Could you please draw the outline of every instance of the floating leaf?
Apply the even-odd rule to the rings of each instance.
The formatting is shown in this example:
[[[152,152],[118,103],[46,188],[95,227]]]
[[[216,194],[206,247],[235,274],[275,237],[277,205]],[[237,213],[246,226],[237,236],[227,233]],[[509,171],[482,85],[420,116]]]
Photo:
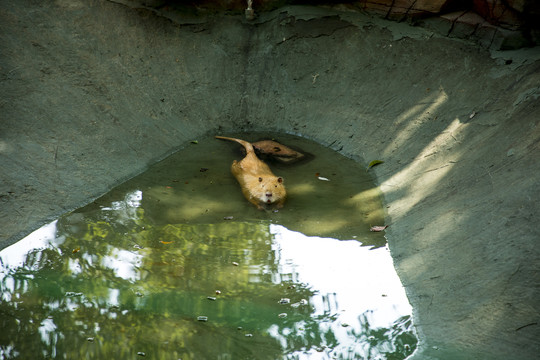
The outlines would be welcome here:
[[[196,140],[192,140],[191,143],[194,144],[198,144],[198,141]]]
[[[80,251],[80,247],[75,249],[71,252],[74,254]]]
[[[380,160],[374,160],[370,162],[367,168],[367,170],[368,170],[374,166],[384,163],[384,161]]]
[[[384,230],[390,225],[387,225],[383,226],[372,226],[370,229],[370,231],[375,232],[379,232]]]
[[[172,241],[160,241],[160,243],[165,244],[170,244],[174,242]]]

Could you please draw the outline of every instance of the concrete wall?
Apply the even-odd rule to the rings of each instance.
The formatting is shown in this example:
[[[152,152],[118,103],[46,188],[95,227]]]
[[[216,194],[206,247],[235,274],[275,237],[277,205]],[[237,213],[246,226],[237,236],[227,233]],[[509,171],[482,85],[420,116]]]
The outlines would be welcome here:
[[[252,23],[237,15],[193,16],[165,9],[155,12],[97,0],[61,0],[45,2],[26,0],[0,0],[0,248],[9,245],[47,221],[87,203],[202,134],[242,130],[268,130],[298,134],[315,140],[362,162],[381,158],[385,163],[373,169],[385,198],[389,226],[387,236],[395,264],[415,311],[415,321],[422,344],[416,358],[465,359],[532,359],[540,350],[540,317],[537,308],[540,293],[538,231],[540,187],[540,116],[540,52],[538,48],[491,54],[470,43],[441,37],[429,31],[352,12],[334,13],[327,9],[291,7],[263,14]]]

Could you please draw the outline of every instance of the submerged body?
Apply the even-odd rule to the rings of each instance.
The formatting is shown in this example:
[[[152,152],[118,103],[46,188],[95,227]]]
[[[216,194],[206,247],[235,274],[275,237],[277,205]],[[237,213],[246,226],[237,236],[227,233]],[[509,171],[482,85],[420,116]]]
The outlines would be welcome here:
[[[216,138],[240,143],[246,149],[246,155],[242,160],[238,161],[234,160],[231,166],[231,171],[237,180],[241,187],[242,192],[248,201],[256,205],[258,209],[264,209],[270,207],[281,208],[286,200],[286,194],[283,178],[273,174],[267,164],[260,160],[256,155],[253,146],[248,142],[240,139],[218,136]]]
[[[273,140],[262,140],[251,144],[257,153],[272,157],[274,159],[279,161],[283,163],[292,163],[301,160],[305,155]]]

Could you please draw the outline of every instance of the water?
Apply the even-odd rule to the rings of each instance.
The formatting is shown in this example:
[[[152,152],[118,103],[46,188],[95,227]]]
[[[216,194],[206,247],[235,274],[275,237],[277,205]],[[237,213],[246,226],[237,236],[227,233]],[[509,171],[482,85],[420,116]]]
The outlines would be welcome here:
[[[283,209],[278,212],[259,211],[245,200],[229,170],[232,160],[240,157],[237,144],[204,138],[156,165],[143,174],[117,187],[96,201],[45,226],[16,244],[0,252],[0,358],[123,359],[403,359],[413,352],[417,343],[411,324],[411,309],[393,265],[382,233],[369,232],[370,226],[384,223],[379,193],[365,171],[353,161],[307,140],[280,135],[278,140],[314,155],[311,160],[291,165],[270,164],[275,174],[285,177],[289,198]],[[254,134],[249,140],[259,140]]]

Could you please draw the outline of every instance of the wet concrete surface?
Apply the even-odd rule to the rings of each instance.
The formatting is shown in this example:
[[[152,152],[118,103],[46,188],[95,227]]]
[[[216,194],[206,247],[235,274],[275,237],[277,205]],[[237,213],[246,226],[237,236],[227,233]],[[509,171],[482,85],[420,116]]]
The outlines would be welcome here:
[[[540,351],[540,278],[539,221],[540,175],[540,52],[538,48],[491,54],[466,41],[444,38],[423,29],[350,12],[341,13],[322,8],[290,7],[263,14],[251,23],[238,14],[187,16],[172,9],[153,11],[108,1],[57,0],[53,2],[1,0],[0,11],[0,249],[8,246],[48,221],[92,201],[112,188],[202,135],[244,131],[270,131],[291,133],[313,139],[365,164],[377,158],[385,163],[372,169],[384,196],[387,214],[387,237],[396,267],[413,307],[421,346],[413,359],[533,359]]]

